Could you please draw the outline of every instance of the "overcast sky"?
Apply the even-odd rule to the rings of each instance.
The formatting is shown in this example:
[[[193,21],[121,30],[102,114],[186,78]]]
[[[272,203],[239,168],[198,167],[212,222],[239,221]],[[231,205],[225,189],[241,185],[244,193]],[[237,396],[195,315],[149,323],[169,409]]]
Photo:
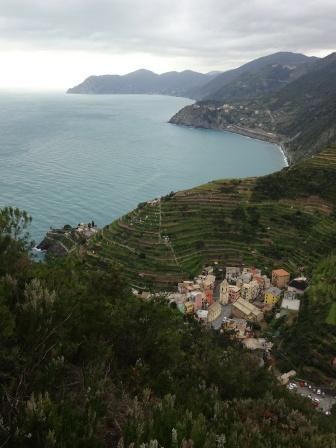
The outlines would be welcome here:
[[[336,0],[131,0],[0,0],[0,87],[65,88],[77,84],[91,74],[124,73],[140,68],[147,68],[159,73],[171,70],[193,69],[200,71],[223,70],[235,67],[254,58],[282,50],[302,52],[309,55],[323,56],[336,50]]]

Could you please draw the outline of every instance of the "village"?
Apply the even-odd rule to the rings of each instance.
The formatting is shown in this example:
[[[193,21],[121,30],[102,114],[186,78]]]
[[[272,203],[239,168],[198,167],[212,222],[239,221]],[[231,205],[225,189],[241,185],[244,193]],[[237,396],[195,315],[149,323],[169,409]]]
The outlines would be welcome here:
[[[233,339],[239,341],[249,350],[253,350],[258,355],[261,365],[271,366],[273,343],[265,337],[259,337],[267,330],[269,321],[286,317],[289,322],[296,318],[299,312],[303,295],[309,286],[307,278],[302,276],[291,279],[291,274],[281,267],[271,272],[271,278],[264,274],[260,269],[253,267],[228,267],[208,266],[203,269],[202,273],[192,280],[186,280],[178,283],[176,292],[167,293],[165,297],[171,307],[177,308],[186,317],[193,318],[206,327],[227,334]],[[297,379],[297,374],[295,370],[284,373],[276,372],[279,382],[291,391],[306,397],[311,400],[312,405],[328,415],[336,399],[321,387],[312,385],[301,379]],[[148,291],[139,291],[134,289],[133,293],[141,299],[149,300],[154,296]]]
[[[254,337],[262,327],[266,317],[277,311],[274,318],[279,318],[285,315],[294,316],[300,311],[300,298],[308,287],[308,283],[305,277],[296,278],[291,280],[290,273],[283,269],[273,270],[270,278],[262,274],[261,270],[253,267],[249,268],[233,267],[220,268],[209,266],[203,270],[202,274],[196,277],[191,281],[187,280],[178,284],[177,292],[168,294],[169,305],[175,304],[182,314],[192,315],[203,324],[217,330],[230,330],[233,338],[239,339],[249,348],[271,348],[271,344],[264,339]],[[222,278],[218,279],[214,273],[215,268]]]
[[[230,267],[206,266],[200,275],[191,280],[185,280],[177,285],[177,291],[165,294],[170,307],[176,307],[184,316],[192,316],[203,325],[218,331],[228,331],[232,338],[240,340],[249,350],[263,350],[265,357],[269,354],[273,344],[264,338],[256,337],[268,326],[264,319],[270,316],[276,319],[286,316],[291,320],[300,312],[301,297],[309,286],[306,277],[299,277],[291,280],[290,273],[281,268],[273,270],[270,279],[267,275],[263,275],[261,270],[254,267]],[[148,300],[151,296],[150,292],[133,290],[134,294],[143,299]]]

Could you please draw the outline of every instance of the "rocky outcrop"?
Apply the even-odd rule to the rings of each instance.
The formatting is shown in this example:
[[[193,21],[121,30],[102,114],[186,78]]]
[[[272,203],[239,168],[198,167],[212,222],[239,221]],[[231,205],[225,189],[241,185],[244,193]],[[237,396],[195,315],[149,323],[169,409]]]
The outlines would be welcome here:
[[[41,250],[56,256],[64,256],[68,254],[78,247],[83,245],[99,231],[92,220],[92,223],[86,224],[79,224],[75,229],[68,225],[65,226],[61,229],[53,229],[47,232],[47,233],[43,240],[38,244],[37,249]]]
[[[69,253],[69,249],[54,235],[54,236],[49,233],[47,233],[44,239],[38,244],[37,249],[47,252],[56,256],[64,256],[68,254]]]

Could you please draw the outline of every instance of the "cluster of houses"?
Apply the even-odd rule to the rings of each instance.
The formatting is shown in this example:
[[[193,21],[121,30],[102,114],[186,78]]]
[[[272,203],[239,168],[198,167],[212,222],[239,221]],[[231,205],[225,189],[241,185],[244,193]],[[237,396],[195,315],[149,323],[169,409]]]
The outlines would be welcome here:
[[[273,269],[271,279],[256,268],[227,267],[221,271],[221,279],[217,280],[212,266],[205,268],[202,274],[191,280],[187,280],[178,284],[177,292],[168,295],[169,302],[176,305],[182,314],[193,315],[201,322],[217,330],[224,329],[232,330],[236,337],[242,340],[249,339],[253,336],[253,327],[264,320],[265,315],[277,307],[276,317],[280,317],[285,314],[298,313],[300,308],[300,297],[308,286],[306,278],[302,277],[291,280],[290,275],[285,269]],[[263,347],[267,343],[262,340],[252,342],[260,348],[260,343]]]

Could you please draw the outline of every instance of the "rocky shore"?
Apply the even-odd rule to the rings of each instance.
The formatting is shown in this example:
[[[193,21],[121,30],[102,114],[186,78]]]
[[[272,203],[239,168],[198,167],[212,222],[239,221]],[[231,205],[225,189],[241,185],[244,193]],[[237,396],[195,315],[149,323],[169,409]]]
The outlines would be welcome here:
[[[37,249],[46,252],[55,256],[65,256],[71,252],[80,245],[84,245],[89,239],[97,233],[98,229],[92,220],[92,223],[86,224],[80,223],[77,227],[73,227],[66,225],[60,229],[53,229],[49,230],[43,240],[37,245]]]
[[[240,109],[234,110],[232,106],[228,105],[217,107],[205,105],[195,104],[184,107],[169,120],[169,123],[177,125],[198,128],[209,129],[229,132],[247,136],[247,137],[264,141],[278,145],[283,155],[286,165],[291,165],[291,157],[285,142],[286,142],[286,138],[273,132],[266,131],[259,124],[258,127],[251,128],[245,125],[236,124],[237,119],[234,116],[233,111],[241,115]]]

